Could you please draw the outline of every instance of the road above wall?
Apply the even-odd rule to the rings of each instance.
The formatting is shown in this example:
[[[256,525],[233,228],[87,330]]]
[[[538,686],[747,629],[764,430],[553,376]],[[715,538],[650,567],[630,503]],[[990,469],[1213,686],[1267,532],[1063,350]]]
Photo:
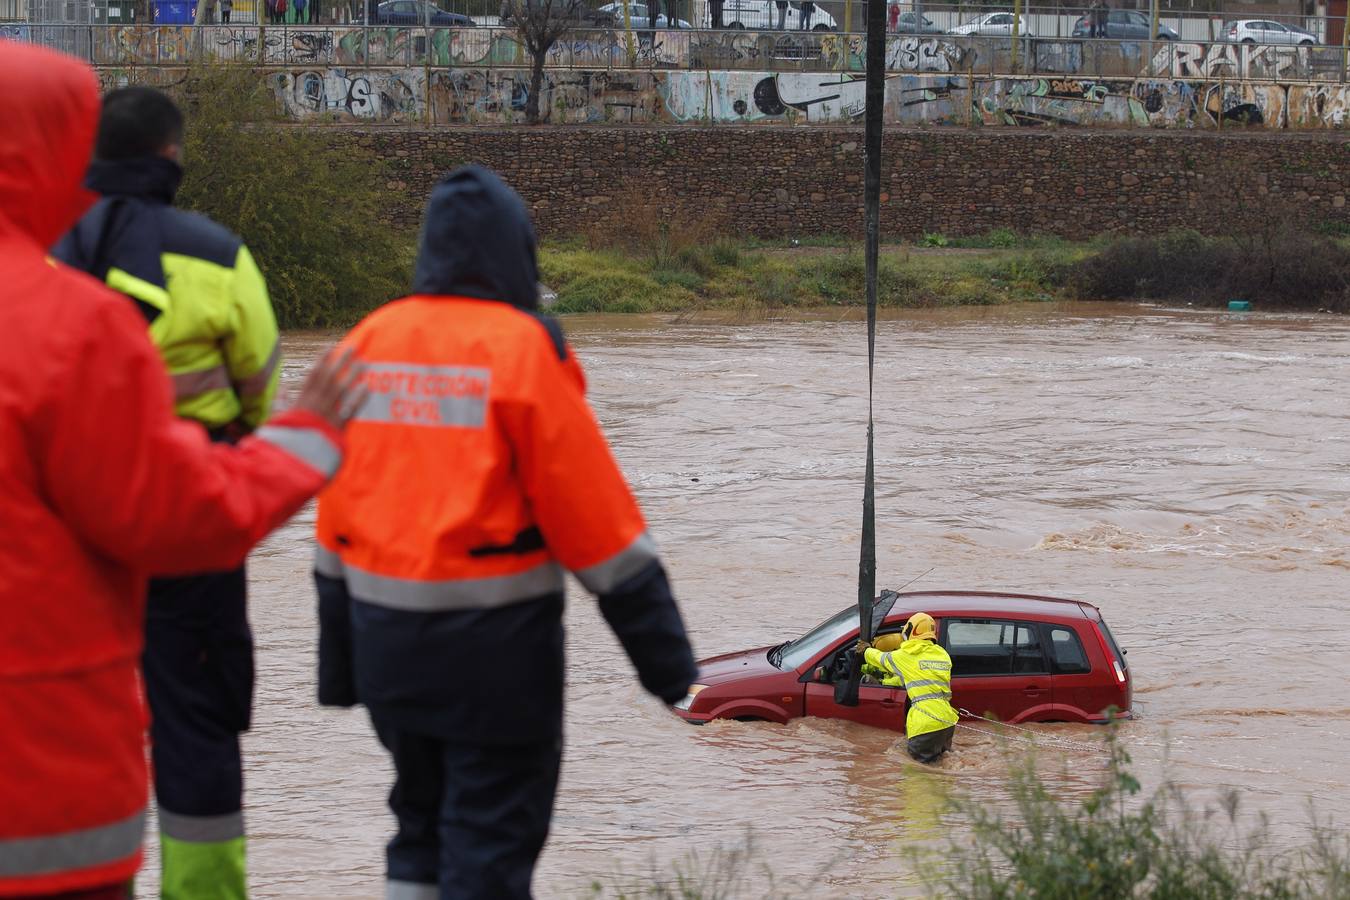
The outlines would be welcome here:
[[[1213,234],[1293,219],[1306,229],[1325,224],[1350,228],[1350,135],[1343,132],[1207,133],[1158,130],[895,128],[887,130],[884,144],[882,226],[886,234],[915,236],[927,232],[972,236],[1000,228],[1081,239],[1104,233],[1148,233],[1188,227]],[[387,182],[389,218],[415,226],[431,184],[452,167],[472,160],[501,171],[528,201],[545,236],[577,234],[635,211],[680,224],[706,216],[730,232],[769,236],[861,233],[862,129],[830,126],[791,128],[676,127],[547,127],[405,128],[318,125],[335,145],[358,144],[391,161],[394,173]]]

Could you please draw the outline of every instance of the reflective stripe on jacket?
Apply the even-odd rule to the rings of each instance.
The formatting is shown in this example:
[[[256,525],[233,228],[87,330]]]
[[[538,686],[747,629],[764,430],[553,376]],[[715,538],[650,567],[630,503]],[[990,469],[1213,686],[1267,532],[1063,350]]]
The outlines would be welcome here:
[[[233,233],[204,217],[171,206],[181,171],[174,162],[158,158],[95,162],[90,168],[88,185],[106,196],[54,247],[53,256],[99,278],[134,301],[149,323],[150,337],[160,351],[171,377],[177,414],[215,429],[238,420],[247,430],[258,428],[269,412],[279,382],[280,350],[276,321],[263,278],[247,247]]]
[[[904,642],[897,651],[883,652],[870,647],[864,652],[867,663],[899,676],[907,695],[909,707],[906,722],[906,735],[913,737],[955,726],[959,717],[951,702],[951,661],[947,651],[933,641],[912,639]]]
[[[46,250],[89,205],[79,188],[93,146],[99,107],[98,80],[89,66],[43,48],[10,41],[0,52],[0,81],[14,89],[0,137],[0,623],[0,896],[51,894],[126,883],[138,868],[148,785],[145,746],[146,710],[137,671],[144,637],[145,573],[206,571],[236,567],[253,544],[299,509],[328,477],[320,466],[335,467],[341,438],[313,415],[289,413],[236,447],[210,443],[200,427],[176,419],[162,361],[146,336],[145,321],[125,299],[88,276],[46,258]]]

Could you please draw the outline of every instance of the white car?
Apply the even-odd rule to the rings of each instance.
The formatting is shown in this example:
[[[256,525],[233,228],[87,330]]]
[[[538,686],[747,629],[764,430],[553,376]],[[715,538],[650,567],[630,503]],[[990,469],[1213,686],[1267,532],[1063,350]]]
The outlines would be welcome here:
[[[1238,20],[1225,24],[1224,37],[1228,42],[1250,43],[1272,45],[1310,45],[1318,43],[1314,34],[1301,28],[1268,20]]]
[[[635,28],[650,27],[648,9],[645,3],[639,2],[630,2],[628,6],[631,25]],[[612,14],[618,27],[622,27],[624,20],[624,10],[622,2],[613,2],[599,7],[598,12]],[[665,13],[658,13],[655,27],[659,29],[670,28],[669,21]],[[688,21],[681,19],[676,19],[675,28],[688,29],[692,27]]]
[[[768,31],[777,30],[779,12],[774,0],[724,0],[722,20],[726,28]],[[809,31],[838,31],[837,21],[816,2],[809,21]],[[785,29],[791,31],[802,30],[798,0],[787,3]]]
[[[994,12],[981,15],[971,22],[949,29],[947,33],[954,35],[1011,36],[1013,32],[1014,14],[1005,12]],[[1019,36],[1026,36],[1030,34],[1025,18],[1018,15],[1017,20]]]

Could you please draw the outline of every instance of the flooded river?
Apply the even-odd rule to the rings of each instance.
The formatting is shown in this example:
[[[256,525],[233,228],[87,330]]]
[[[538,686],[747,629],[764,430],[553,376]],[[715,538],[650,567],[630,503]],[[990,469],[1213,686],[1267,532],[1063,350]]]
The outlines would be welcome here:
[[[1009,590],[1081,597],[1100,606],[1130,658],[1139,718],[1122,729],[1147,785],[1167,774],[1209,801],[1224,785],[1242,786],[1245,809],[1268,813],[1276,843],[1293,846],[1307,837],[1308,798],[1343,824],[1350,796],[1346,646],[1350,643],[1350,322],[1334,317],[1241,315],[1101,305],[1040,306],[887,315],[879,326],[877,400],[879,586],[897,587],[931,568],[912,588]],[[565,323],[590,378],[590,397],[663,549],[699,656],[777,642],[806,630],[855,598],[865,414],[865,334],[859,321],[727,322],[575,317]],[[568,747],[554,828],[535,880],[539,897],[582,897],[595,877],[662,869],[691,855],[751,846],[747,895],[880,897],[914,893],[918,884],[905,848],[963,829],[943,805],[949,791],[1006,804],[1006,767],[994,738],[961,731],[941,776],[907,763],[892,733],[831,721],[685,726],[645,696],[590,599],[576,592],[569,607]],[[312,510],[271,538],[250,563],[260,679],[254,730],[247,740],[251,871],[257,897],[374,897],[380,893],[389,770],[362,712],[321,710],[314,706],[315,604],[308,576]],[[1088,791],[1102,759],[1084,748],[1046,747],[1041,752],[1062,792]],[[330,336],[289,338],[287,376],[294,380]],[[1092,727],[1051,725],[1037,733],[1093,741]]]

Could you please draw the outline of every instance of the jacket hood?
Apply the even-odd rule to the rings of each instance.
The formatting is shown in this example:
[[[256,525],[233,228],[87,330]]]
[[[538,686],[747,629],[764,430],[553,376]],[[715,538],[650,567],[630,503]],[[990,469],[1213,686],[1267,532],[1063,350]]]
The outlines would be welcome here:
[[[538,277],[535,232],[523,199],[491,171],[472,164],[451,172],[433,188],[426,208],[412,286],[415,294],[464,296],[506,302],[526,310],[538,309]]]
[[[119,160],[95,160],[90,164],[84,186],[104,196],[115,197],[128,197],[168,204],[172,203],[183,176],[183,170],[178,163],[163,157],[153,156]]]
[[[60,53],[14,41],[0,41],[0,82],[10,94],[5,106],[5,125],[0,131],[0,231],[16,230],[32,238],[45,249],[67,230],[96,198],[80,186],[92,153],[99,111],[98,81],[90,67]]]

